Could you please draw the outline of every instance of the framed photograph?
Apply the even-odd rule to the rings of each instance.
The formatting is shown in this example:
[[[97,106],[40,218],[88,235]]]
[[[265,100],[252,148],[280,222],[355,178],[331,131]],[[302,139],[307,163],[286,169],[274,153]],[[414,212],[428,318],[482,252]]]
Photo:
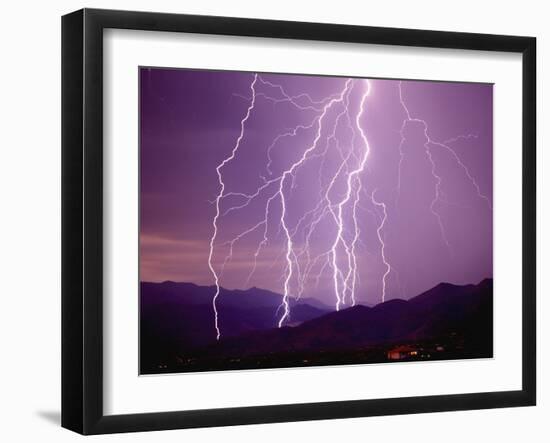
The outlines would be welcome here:
[[[535,405],[536,397],[535,190],[535,78],[536,42],[534,38],[250,19],[84,9],[62,17],[62,159],[63,163],[62,426],[83,434],[93,434]]]

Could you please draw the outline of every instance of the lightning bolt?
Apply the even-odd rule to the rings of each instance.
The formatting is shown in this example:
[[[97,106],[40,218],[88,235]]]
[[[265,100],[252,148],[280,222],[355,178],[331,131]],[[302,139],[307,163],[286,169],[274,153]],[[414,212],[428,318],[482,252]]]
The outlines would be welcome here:
[[[476,192],[477,196],[485,202],[490,210],[492,210],[492,206],[488,197],[481,192],[479,185],[467,167],[462,161],[456,152],[449,145],[461,139],[467,140],[478,137],[473,134],[460,135],[443,142],[439,142],[432,139],[429,134],[429,126],[425,120],[411,116],[411,113],[403,97],[403,82],[399,80],[398,88],[400,104],[405,112],[406,116],[400,129],[401,140],[398,148],[400,157],[399,156],[397,187],[397,199],[399,199],[401,190],[401,173],[404,156],[402,149],[404,143],[406,139],[404,133],[405,128],[409,122],[415,122],[421,124],[423,128],[423,133],[426,141],[424,145],[427,158],[431,166],[431,173],[435,181],[434,196],[430,204],[429,209],[436,219],[439,227],[442,240],[451,254],[451,246],[447,236],[443,221],[440,213],[436,209],[437,202],[448,203],[441,189],[443,179],[437,172],[437,166],[432,151],[432,147],[442,148],[451,155],[456,164],[460,167]]]
[[[348,173],[346,190],[344,198],[337,204],[337,211],[332,215],[336,219],[337,229],[337,233],[330,253],[332,260],[334,292],[335,290],[336,302],[335,308],[337,312],[345,301],[345,293],[347,289],[347,284],[348,278],[343,279],[343,274],[337,263],[337,246],[342,243],[348,258],[348,266],[351,271],[353,268],[353,263],[356,263],[356,258],[350,249],[343,237],[344,229],[343,211],[344,207],[350,200],[352,196],[353,184],[356,178],[364,171],[370,151],[368,140],[360,122],[364,112],[366,99],[370,91],[370,84],[368,80],[365,80],[365,89],[360,101],[359,110],[356,115],[355,124],[360,133],[363,144],[364,151],[360,161],[356,168]],[[354,211],[354,227],[356,227],[356,236],[357,234],[357,223],[356,214]],[[352,304],[356,304],[353,291],[351,295],[352,300]],[[356,193],[357,201],[360,194]],[[334,178],[331,185],[331,187],[334,182]],[[327,200],[329,200],[327,191]],[[343,280],[342,284],[339,283]]]
[[[263,228],[263,234],[253,255],[254,261],[246,280],[247,285],[257,268],[258,256],[269,241],[268,231],[273,204],[277,203],[281,206],[277,224],[284,239],[284,251],[283,296],[279,310],[283,312],[278,321],[279,328],[289,320],[290,312],[289,298],[299,298],[317,266],[322,265],[314,277],[317,282],[328,266],[332,268],[336,300],[335,307],[338,311],[348,295],[355,306],[355,290],[358,279],[357,270],[357,248],[360,232],[357,212],[362,186],[360,175],[364,172],[370,150],[366,134],[361,123],[370,89],[369,81],[348,79],[339,93],[317,100],[305,93],[293,96],[287,93],[283,87],[255,75],[250,87],[251,95],[246,113],[241,121],[241,129],[230,155],[221,162],[216,168],[220,188],[215,200],[215,213],[212,224],[213,232],[210,243],[208,263],[215,282],[215,290],[213,301],[216,335],[219,340],[221,335],[218,320],[217,301],[220,291],[220,281],[228,262],[232,260],[234,247],[239,240],[252,233]],[[227,192],[222,172],[224,166],[234,159],[245,135],[245,126],[260,97],[274,104],[287,103],[299,110],[311,112],[313,117],[309,124],[301,124],[276,136],[267,149],[267,161],[266,170],[271,178],[262,177],[263,183],[253,192]],[[296,174],[305,163],[319,157],[323,159],[319,170],[320,200],[314,209],[304,213],[293,229],[289,224],[288,215],[288,200],[295,186]],[[268,195],[263,218],[220,246],[227,246],[229,250],[220,267],[220,271],[216,271],[213,260],[217,244],[219,220],[232,212],[246,207],[263,195]],[[296,137],[299,132],[313,130],[315,134],[311,142],[303,151],[300,157],[277,175],[272,168],[272,152],[284,139]],[[310,240],[317,227],[326,217],[330,217],[336,228],[336,235],[331,248],[315,256],[311,255]],[[327,153],[333,146],[341,159],[339,166],[326,186],[322,184],[322,171]],[[350,94],[359,82],[363,90],[353,120],[350,116]],[[347,128],[352,134],[349,146],[342,147],[336,132],[343,121],[347,121]],[[345,191],[340,199],[334,199],[331,195],[340,176],[345,176]],[[346,237],[344,212],[351,206],[352,220],[351,239]],[[230,197],[237,198],[242,201],[222,210],[222,201]],[[305,232],[304,245],[301,249],[294,241],[300,230]],[[338,248],[343,248],[347,268],[343,269],[340,264]],[[279,98],[257,89],[260,84],[276,92]],[[331,125],[324,148],[320,149],[323,135]],[[356,152],[356,132],[359,133],[361,152]],[[298,288],[294,291],[291,286],[294,277],[298,278]],[[336,106],[341,108],[330,124],[331,117]],[[301,262],[305,256],[305,265]]]
[[[220,282],[239,242],[253,234],[259,237],[251,252],[252,264],[244,282],[247,287],[257,270],[260,254],[275,240],[282,240],[279,252],[270,269],[281,265],[282,300],[276,312],[278,328],[290,323],[290,299],[298,300],[312,281],[317,288],[322,276],[330,277],[336,312],[347,304],[356,305],[356,292],[360,276],[358,270],[358,252],[361,241],[361,226],[358,209],[362,208],[361,197],[365,195],[376,220],[376,232],[384,271],[381,277],[382,302],[386,301],[389,278],[393,271],[398,281],[399,276],[388,260],[385,231],[389,215],[386,203],[378,199],[375,190],[367,192],[368,165],[371,149],[364,124],[368,100],[372,87],[369,79],[346,79],[338,91],[317,100],[307,93],[291,95],[281,86],[255,73],[250,84],[250,95],[232,94],[247,101],[248,105],[240,123],[240,130],[230,153],[216,168],[219,189],[214,201],[215,213],[212,220],[212,234],[209,245],[208,266],[214,279],[215,289],[212,301],[217,341],[221,336],[217,303],[220,293]],[[264,144],[266,159],[265,170],[259,176],[259,184],[252,190],[227,190],[223,175],[224,168],[235,159],[244,138],[248,121],[261,102],[274,106],[289,106],[298,111],[301,119],[294,127],[286,128]],[[429,209],[437,221],[443,242],[451,250],[442,217],[437,209],[438,203],[449,204],[443,191],[444,179],[440,174],[432,150],[441,149],[448,154],[470,182],[478,197],[491,206],[489,198],[482,193],[478,183],[452,146],[457,141],[477,138],[475,134],[460,135],[439,143],[430,137],[427,121],[412,116],[403,96],[402,82],[398,82],[399,100],[405,116],[399,131],[400,135],[396,203],[397,207],[401,191],[401,173],[404,156],[405,128],[412,122],[422,125],[425,140],[423,144],[435,185]],[[295,222],[290,215],[290,199],[299,187],[299,171],[307,166],[317,168],[318,193],[316,203],[302,213]],[[261,200],[263,207],[259,219],[251,220],[247,227],[226,241],[219,242],[221,219],[236,211],[242,210]],[[334,232],[322,250],[315,250],[312,243],[318,227],[327,223],[334,227]],[[277,151],[283,146],[291,146],[293,160],[274,161]],[[217,247],[227,248],[227,253],[218,266],[214,264]]]
[[[318,120],[317,128],[317,132],[313,142],[304,152],[301,158],[292,164],[290,168],[284,171],[281,179],[278,193],[280,197],[281,207],[281,215],[280,222],[286,238],[286,258],[287,264],[286,277],[284,283],[284,291],[282,303],[283,313],[277,326],[281,327],[289,315],[289,304],[288,299],[290,295],[290,289],[289,285],[293,274],[293,244],[286,218],[287,208],[284,192],[285,181],[289,176],[294,177],[294,173],[297,168],[307,160],[309,154],[316,149],[321,136],[324,121],[330,108],[337,102],[342,102],[344,95],[348,90],[351,80],[347,80],[345,86],[338,97],[331,99],[323,108],[322,113]]]
[[[215,201],[216,212],[212,223],[213,233],[209,244],[208,265],[211,272],[214,278],[215,284],[215,293],[212,300],[212,305],[214,313],[214,324],[216,332],[216,339],[219,340],[221,335],[218,320],[217,299],[220,293],[220,287],[218,274],[214,268],[213,262],[214,246],[218,233],[218,220],[220,216],[220,202],[224,196],[225,188],[225,184],[223,180],[221,171],[223,167],[234,159],[244,136],[244,132],[245,124],[249,118],[254,107],[256,99],[255,91],[255,87],[258,77],[255,73],[250,87],[252,95],[252,99],[245,115],[241,121],[240,126],[240,132],[230,156],[226,158],[216,167],[216,171],[220,188]]]
[[[382,261],[385,267],[385,271],[382,278],[382,302],[384,302],[386,297],[387,279],[392,269],[386,257],[385,250],[386,246],[384,238],[382,234],[383,229],[387,219],[387,211],[386,204],[382,202],[376,200],[375,196],[376,190],[374,190],[371,195],[371,200],[374,205],[378,207],[382,208],[383,216],[376,230],[378,239],[381,245],[381,253]]]

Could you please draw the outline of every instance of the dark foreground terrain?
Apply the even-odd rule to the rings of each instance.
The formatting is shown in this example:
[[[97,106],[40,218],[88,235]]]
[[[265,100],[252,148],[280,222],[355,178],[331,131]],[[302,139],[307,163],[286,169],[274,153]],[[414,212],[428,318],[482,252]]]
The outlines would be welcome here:
[[[488,279],[477,285],[459,286],[443,283],[407,301],[395,299],[370,307],[360,305],[335,312],[313,299],[303,299],[292,304],[292,324],[278,329],[276,310],[282,298],[279,294],[255,288],[244,291],[222,291],[219,300],[219,310],[222,340],[215,340],[211,301],[213,288],[184,283],[141,283],[140,338],[140,372],[144,374],[333,365],[428,360],[442,360],[493,357],[493,281]]]

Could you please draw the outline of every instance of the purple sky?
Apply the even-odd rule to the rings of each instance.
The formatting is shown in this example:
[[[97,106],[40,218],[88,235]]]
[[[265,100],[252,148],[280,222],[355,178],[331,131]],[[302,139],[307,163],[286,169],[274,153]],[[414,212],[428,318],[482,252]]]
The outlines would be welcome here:
[[[244,118],[244,131],[234,157],[220,169],[224,187],[211,262],[222,287],[243,289],[256,286],[283,293],[286,278],[290,295],[312,296],[333,305],[338,294],[349,302],[352,292],[357,302],[380,303],[385,282],[385,299],[409,298],[443,281],[459,284],[476,283],[492,274],[492,85],[418,81],[374,80],[270,74],[246,73],[140,68],[141,194],[140,269],[142,281],[188,281],[203,285],[215,284],[208,259],[220,186],[215,168],[230,156],[239,139]],[[281,178],[309,149],[304,163]],[[290,255],[284,227],[289,229],[292,246]],[[254,199],[245,198],[264,186]]]

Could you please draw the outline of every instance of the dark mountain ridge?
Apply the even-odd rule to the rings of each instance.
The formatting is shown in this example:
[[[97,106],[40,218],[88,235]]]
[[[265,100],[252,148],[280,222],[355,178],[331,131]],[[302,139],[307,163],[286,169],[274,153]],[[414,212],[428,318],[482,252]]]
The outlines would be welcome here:
[[[484,280],[478,285],[457,286],[445,283],[439,285],[409,300],[395,299],[379,304],[371,308],[360,305],[335,312],[307,321],[296,327],[267,330],[235,338],[229,338],[212,346],[212,351],[220,355],[251,355],[260,354],[266,350],[270,352],[325,351],[361,348],[386,343],[419,341],[458,333],[468,339],[492,335],[492,280]]]
[[[338,311],[322,310],[301,301],[292,303],[292,326],[278,328],[276,310],[281,301],[281,295],[255,288],[244,291],[221,290],[218,306],[222,336],[219,342],[215,340],[211,301],[214,287],[203,287],[185,283],[142,284],[141,313],[142,367],[145,371],[157,362],[176,359],[190,361],[209,361],[205,367],[178,370],[207,370],[222,361],[260,358],[253,367],[262,367],[259,361],[268,357],[271,363],[280,357],[287,361],[289,355],[307,355],[307,357],[329,353],[355,353],[360,350],[371,349],[406,343],[431,342],[452,342],[454,346],[465,347],[470,355],[492,355],[493,304],[492,297],[492,279],[485,279],[477,285],[462,286],[443,283],[409,300],[395,299],[370,307],[359,305]]]
[[[166,281],[161,283],[142,282],[140,287],[141,291],[141,303],[146,306],[151,304],[168,303],[183,303],[189,305],[212,305],[212,298],[215,293],[215,286],[200,286],[193,283]],[[244,290],[237,289],[231,290],[221,287],[218,299],[219,306],[237,307],[250,306],[255,308],[262,307],[272,307],[277,308],[281,303],[282,295],[271,291],[255,287]],[[332,308],[313,298],[304,297],[298,300],[294,299],[290,299],[291,305],[306,304],[323,311],[330,311]]]
[[[143,361],[154,360],[176,352],[185,353],[216,341],[212,300],[216,287],[199,286],[192,283],[177,283],[168,281],[161,283],[141,282],[140,301],[140,345]],[[219,325],[224,338],[238,336],[246,333],[276,328],[280,314],[277,310],[281,303],[282,296],[267,290],[252,288],[245,290],[229,290],[221,288],[217,303],[217,308],[220,321]],[[292,323],[297,324],[326,314],[329,308],[322,309],[323,305],[304,298],[304,300],[291,300]]]

